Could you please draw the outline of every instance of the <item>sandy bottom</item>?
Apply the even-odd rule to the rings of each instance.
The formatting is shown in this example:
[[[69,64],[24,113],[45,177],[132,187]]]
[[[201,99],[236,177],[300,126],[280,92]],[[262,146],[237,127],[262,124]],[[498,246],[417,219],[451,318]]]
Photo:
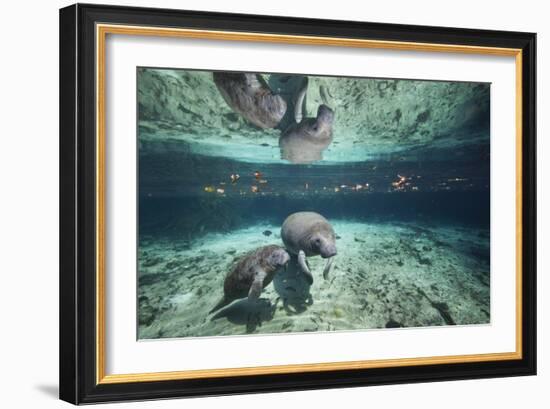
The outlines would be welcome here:
[[[262,224],[224,234],[209,234],[192,242],[146,236],[141,238],[139,253],[139,276],[138,303],[139,339],[233,335],[252,333],[270,333],[350,330],[379,328],[482,324],[490,322],[489,230],[462,227],[420,226],[416,224],[363,223],[346,220],[330,220],[338,236],[338,253],[328,280],[323,280],[322,273],[325,261],[318,256],[307,259],[315,278],[311,287],[292,262],[287,270],[278,272],[272,284],[264,289],[259,303],[253,304],[244,298],[211,315],[207,314],[222,296],[224,278],[236,259],[252,249],[269,244],[281,244],[279,226]]]

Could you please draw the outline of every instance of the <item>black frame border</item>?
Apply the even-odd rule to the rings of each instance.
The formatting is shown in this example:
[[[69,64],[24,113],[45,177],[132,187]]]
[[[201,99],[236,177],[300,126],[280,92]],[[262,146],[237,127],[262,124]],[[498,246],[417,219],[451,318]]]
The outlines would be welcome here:
[[[60,399],[74,404],[183,397],[300,390],[527,375],[536,375],[536,45],[536,34],[528,33],[312,19],[159,9],[77,4],[60,10],[60,271]],[[96,384],[96,204],[95,177],[96,173],[95,50],[95,23],[192,28],[213,30],[338,37],[377,40],[514,48],[522,50],[522,194],[522,283],[522,359],[517,360],[363,369],[186,380],[105,384]]]

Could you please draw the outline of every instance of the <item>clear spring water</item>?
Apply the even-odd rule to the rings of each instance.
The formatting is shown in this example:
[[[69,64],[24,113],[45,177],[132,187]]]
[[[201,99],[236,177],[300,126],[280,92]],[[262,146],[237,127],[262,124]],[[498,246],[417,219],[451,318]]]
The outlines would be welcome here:
[[[277,142],[279,131],[257,129],[238,116],[221,99],[211,79],[211,73],[176,70],[143,69],[138,72],[139,130],[139,164],[138,337],[145,338],[202,336],[483,324],[490,322],[490,226],[488,84],[481,84],[310,77],[308,91],[310,116],[318,104],[328,102],[335,111],[334,138],[321,161],[309,164],[293,164],[281,159]],[[280,229],[283,221],[291,212],[311,210],[326,216],[336,232],[338,253],[328,279],[322,277],[324,262],[320,257],[308,258],[315,279],[311,286],[294,265],[277,273],[272,283],[263,290],[260,304],[239,300],[214,314],[207,314],[223,295],[223,279],[237,260],[249,251],[268,244],[281,244]]]

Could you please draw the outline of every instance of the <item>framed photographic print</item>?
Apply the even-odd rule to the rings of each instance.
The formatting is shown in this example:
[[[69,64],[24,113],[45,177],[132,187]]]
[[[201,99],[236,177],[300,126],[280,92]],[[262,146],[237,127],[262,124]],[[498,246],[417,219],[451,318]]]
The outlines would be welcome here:
[[[74,5],[60,10],[60,184],[61,188],[60,321],[60,398],[76,404],[112,401],[276,391],[536,374],[535,291],[535,34],[186,11],[88,5]]]

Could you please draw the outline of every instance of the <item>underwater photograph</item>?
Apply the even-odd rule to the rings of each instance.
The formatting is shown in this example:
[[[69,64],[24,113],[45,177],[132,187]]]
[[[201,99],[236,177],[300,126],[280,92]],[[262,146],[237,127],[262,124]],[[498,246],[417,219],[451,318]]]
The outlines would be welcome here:
[[[137,124],[138,158],[137,339],[149,339],[367,330],[491,324],[490,293],[490,83],[304,75],[300,74],[211,71],[165,68],[137,67]]]

